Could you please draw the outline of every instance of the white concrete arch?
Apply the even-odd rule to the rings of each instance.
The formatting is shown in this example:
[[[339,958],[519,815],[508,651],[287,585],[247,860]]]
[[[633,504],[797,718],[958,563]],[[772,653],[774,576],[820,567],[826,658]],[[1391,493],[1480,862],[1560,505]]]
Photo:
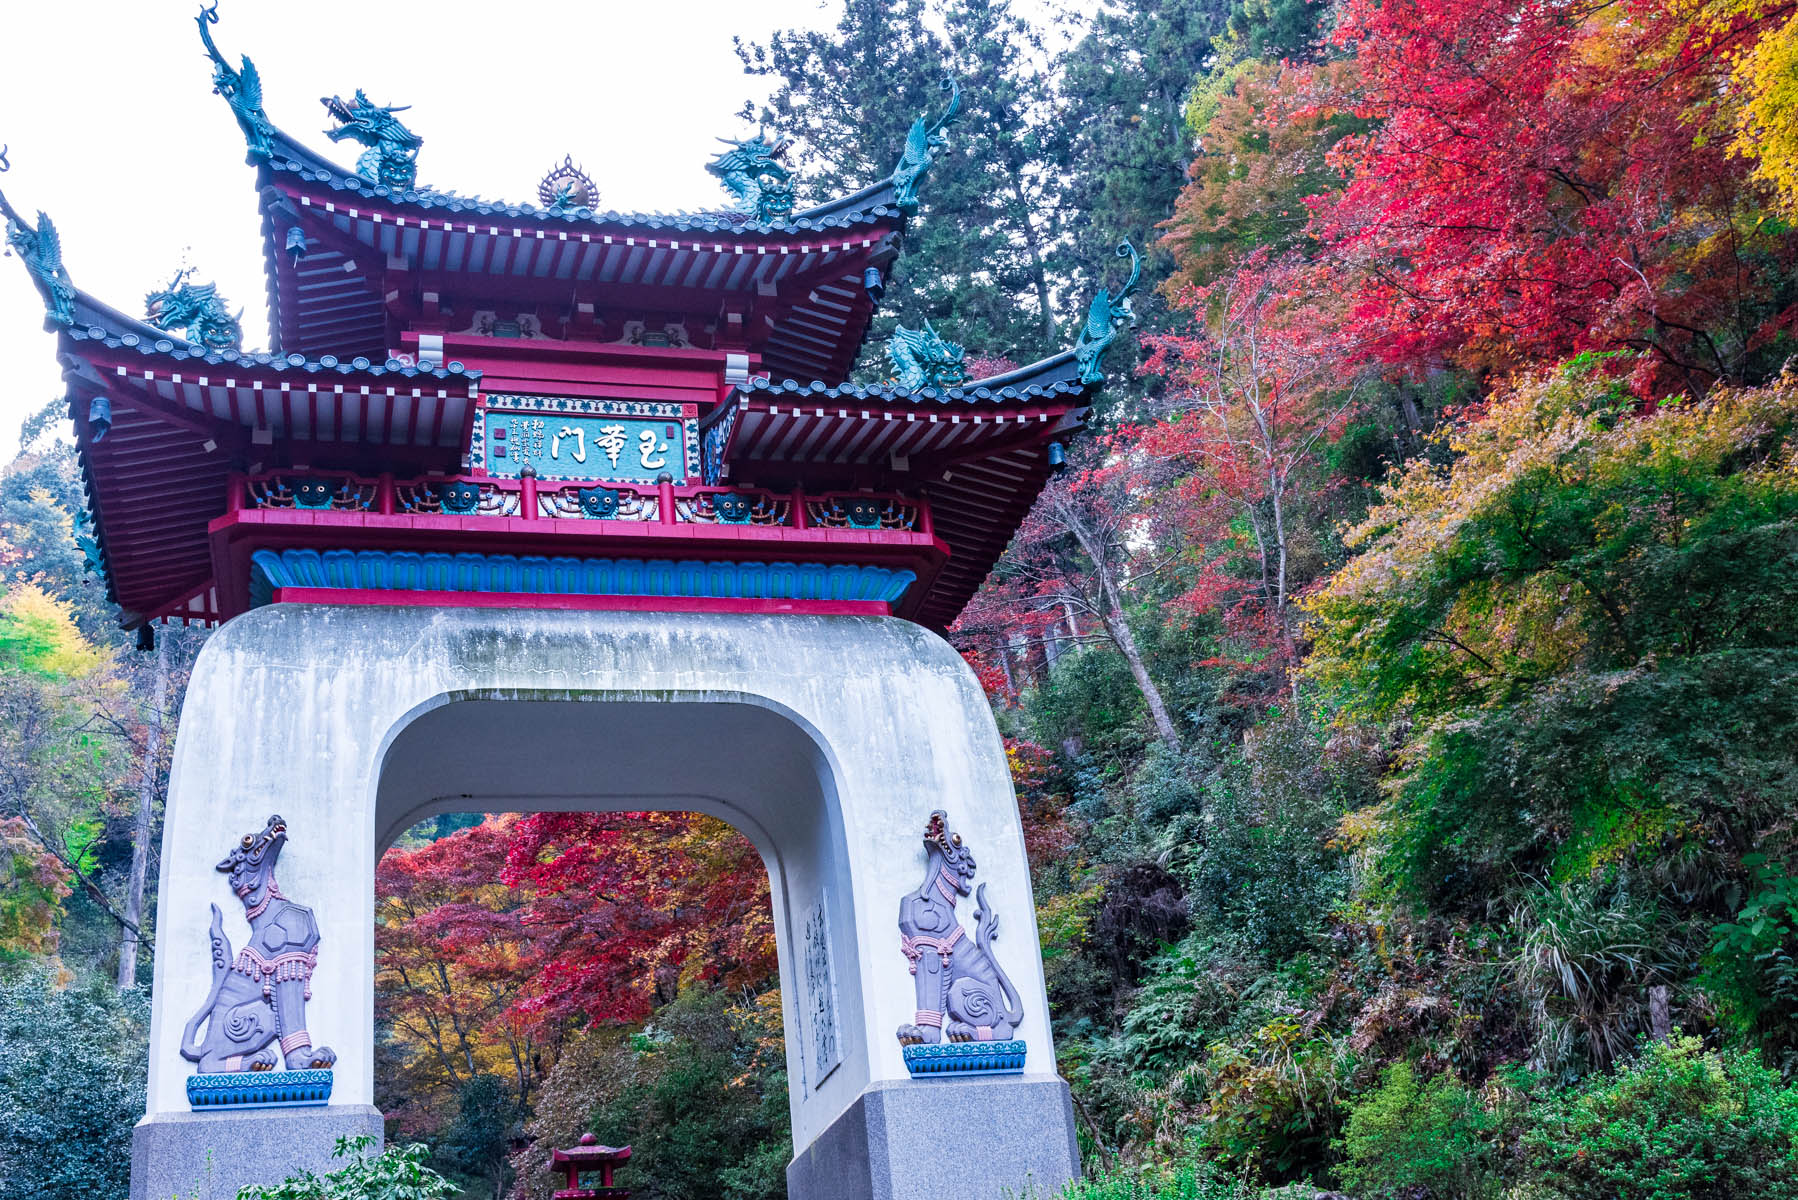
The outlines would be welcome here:
[[[442,810],[679,808],[713,813],[741,828],[760,849],[773,881],[798,1156],[789,1172],[794,1197],[933,1196],[942,1179],[915,1166],[945,1153],[945,1129],[970,1142],[962,1183],[1052,1189],[1077,1169],[1066,1088],[1056,1077],[1026,858],[1002,743],[973,674],[944,641],[906,621],[876,618],[273,605],[234,619],[212,636],[196,665],[185,702],[165,818],[147,1114],[134,1139],[133,1197],[190,1189],[197,1153],[234,1164],[230,1179],[214,1174],[215,1193],[320,1163],[332,1132],[369,1127],[373,1116],[373,873],[379,850],[411,822]],[[321,937],[307,1027],[339,1054],[331,1107],[244,1114],[190,1114],[179,1039],[210,988],[209,905],[220,904],[235,943],[244,917],[212,865],[277,811],[290,831],[278,872],[284,894],[314,910]],[[923,822],[940,807],[973,850],[1002,928],[995,954],[1023,998],[1028,1076],[911,1081],[893,1031],[912,1017],[915,996],[894,923],[899,897],[921,884]],[[841,1063],[821,1078],[808,1060],[812,999],[800,960],[807,914],[827,912]]]

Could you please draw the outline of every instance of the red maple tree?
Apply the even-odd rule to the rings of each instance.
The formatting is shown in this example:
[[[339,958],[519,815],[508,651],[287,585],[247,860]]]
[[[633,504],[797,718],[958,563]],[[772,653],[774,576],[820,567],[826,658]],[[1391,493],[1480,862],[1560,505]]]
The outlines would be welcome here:
[[[1789,278],[1794,246],[1785,226],[1764,220],[1764,202],[1716,125],[1732,53],[1792,15],[1792,4],[1757,6],[1718,22],[1702,7],[1641,0],[1349,0],[1336,39],[1355,54],[1359,85],[1309,109],[1348,108],[1378,125],[1338,143],[1332,159],[1349,176],[1345,191],[1313,197],[1312,229],[1330,264],[1319,285],[1348,295],[1347,323],[1379,360],[1416,368],[1443,363],[1497,370],[1594,349],[1640,350],[1637,385],[1644,392],[1671,386],[1700,392],[1714,379],[1739,377],[1767,336],[1791,323]]]

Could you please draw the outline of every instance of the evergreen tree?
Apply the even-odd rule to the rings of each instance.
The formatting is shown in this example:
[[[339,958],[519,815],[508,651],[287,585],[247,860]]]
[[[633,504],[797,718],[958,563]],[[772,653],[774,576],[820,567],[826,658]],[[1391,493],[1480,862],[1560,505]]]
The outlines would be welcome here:
[[[1054,322],[1055,271],[1068,136],[1057,111],[1041,35],[1013,12],[1009,0],[957,0],[936,4],[850,0],[834,32],[778,32],[765,44],[738,44],[747,71],[780,81],[762,117],[798,139],[796,166],[814,201],[843,195],[878,181],[894,168],[912,121],[922,113],[933,121],[949,100],[941,82],[952,75],[962,90],[962,111],[921,190],[922,212],[913,223],[862,360],[863,375],[884,376],[883,343],[896,323],[915,328],[925,320],[976,355],[1002,356],[1024,363],[1055,350],[1062,340]]]
[[[1146,295],[1171,270],[1170,256],[1155,245],[1155,229],[1168,216],[1186,180],[1192,149],[1185,118],[1186,101],[1197,77],[1215,61],[1214,42],[1224,31],[1233,6],[1225,0],[1119,0],[1099,10],[1083,38],[1066,54],[1062,80],[1063,122],[1073,133],[1065,204],[1077,215],[1071,222],[1073,266],[1079,282],[1069,300],[1080,307],[1114,270],[1113,247],[1127,238],[1145,252],[1143,299],[1138,313],[1149,328],[1160,328],[1165,309]],[[1128,359],[1114,359],[1114,379],[1127,376]]]

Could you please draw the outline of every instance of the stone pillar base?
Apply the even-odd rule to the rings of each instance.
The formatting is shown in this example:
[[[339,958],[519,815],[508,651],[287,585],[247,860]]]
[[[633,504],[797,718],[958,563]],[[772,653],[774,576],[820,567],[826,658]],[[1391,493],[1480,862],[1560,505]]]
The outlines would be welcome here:
[[[305,1108],[252,1109],[229,1112],[159,1113],[144,1117],[133,1129],[130,1200],[234,1200],[240,1187],[249,1184],[274,1184],[304,1169],[321,1175],[334,1167],[331,1158],[337,1137],[372,1136],[377,1150],[383,1142],[383,1119],[373,1106],[321,1106]]]
[[[1081,1170],[1068,1084],[1053,1074],[875,1082],[787,1167],[789,1200],[943,1200],[1052,1200]]]

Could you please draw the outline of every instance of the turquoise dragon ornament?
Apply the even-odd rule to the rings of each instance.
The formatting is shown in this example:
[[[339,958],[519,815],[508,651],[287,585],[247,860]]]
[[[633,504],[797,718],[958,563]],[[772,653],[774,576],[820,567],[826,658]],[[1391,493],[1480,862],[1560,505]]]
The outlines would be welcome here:
[[[216,2],[209,7],[202,6],[196,20],[204,47],[214,66],[214,92],[227,100],[253,154],[266,157],[271,151],[274,130],[263,109],[262,84],[256,67],[247,55],[242,56],[240,69],[232,69],[213,42],[208,26],[219,22]]]
[[[901,326],[896,328],[887,344],[886,352],[894,372],[894,382],[897,387],[913,391],[927,387],[943,388],[956,386],[966,381],[965,350],[960,344],[947,341],[937,334],[927,318],[920,330],[909,330]]]
[[[48,319],[58,324],[73,324],[76,292],[63,261],[59,234],[50,218],[40,210],[35,226],[23,218],[0,191],[0,214],[6,218],[7,255],[17,253],[26,266],[43,297]],[[10,169],[6,147],[0,146],[0,174]]]
[[[736,197],[737,209],[764,223],[778,222],[787,218],[794,209],[794,192],[789,169],[779,160],[791,143],[782,136],[771,142],[763,130],[753,138],[735,142],[719,139],[731,148],[719,154],[705,166]]]
[[[356,173],[367,179],[397,190],[413,189],[417,177],[416,158],[424,140],[409,130],[394,114],[408,110],[408,106],[379,106],[372,103],[361,89],[357,89],[350,103],[335,95],[320,100],[336,124],[325,133],[335,143],[351,138],[366,148],[356,163]]]
[[[939,86],[951,94],[947,108],[934,124],[926,124],[926,114],[921,114],[911,126],[901,158],[890,178],[895,190],[895,200],[901,211],[911,215],[919,207],[918,186],[932,164],[938,151],[948,143],[943,130],[960,112],[960,95],[958,83],[952,78],[945,78]]]
[[[187,341],[214,351],[241,349],[242,344],[241,309],[235,317],[227,311],[214,283],[200,284],[188,281],[188,270],[180,270],[168,286],[146,296],[146,312],[149,323],[163,330],[180,330]]]
[[[1102,287],[1091,303],[1086,322],[1079,335],[1075,348],[1076,360],[1081,369],[1080,382],[1091,385],[1104,382],[1103,357],[1121,330],[1127,325],[1134,324],[1135,317],[1128,298],[1134,292],[1140,279],[1140,258],[1129,241],[1119,243],[1115,253],[1119,257],[1128,257],[1131,261],[1131,272],[1124,286],[1114,294]]]

